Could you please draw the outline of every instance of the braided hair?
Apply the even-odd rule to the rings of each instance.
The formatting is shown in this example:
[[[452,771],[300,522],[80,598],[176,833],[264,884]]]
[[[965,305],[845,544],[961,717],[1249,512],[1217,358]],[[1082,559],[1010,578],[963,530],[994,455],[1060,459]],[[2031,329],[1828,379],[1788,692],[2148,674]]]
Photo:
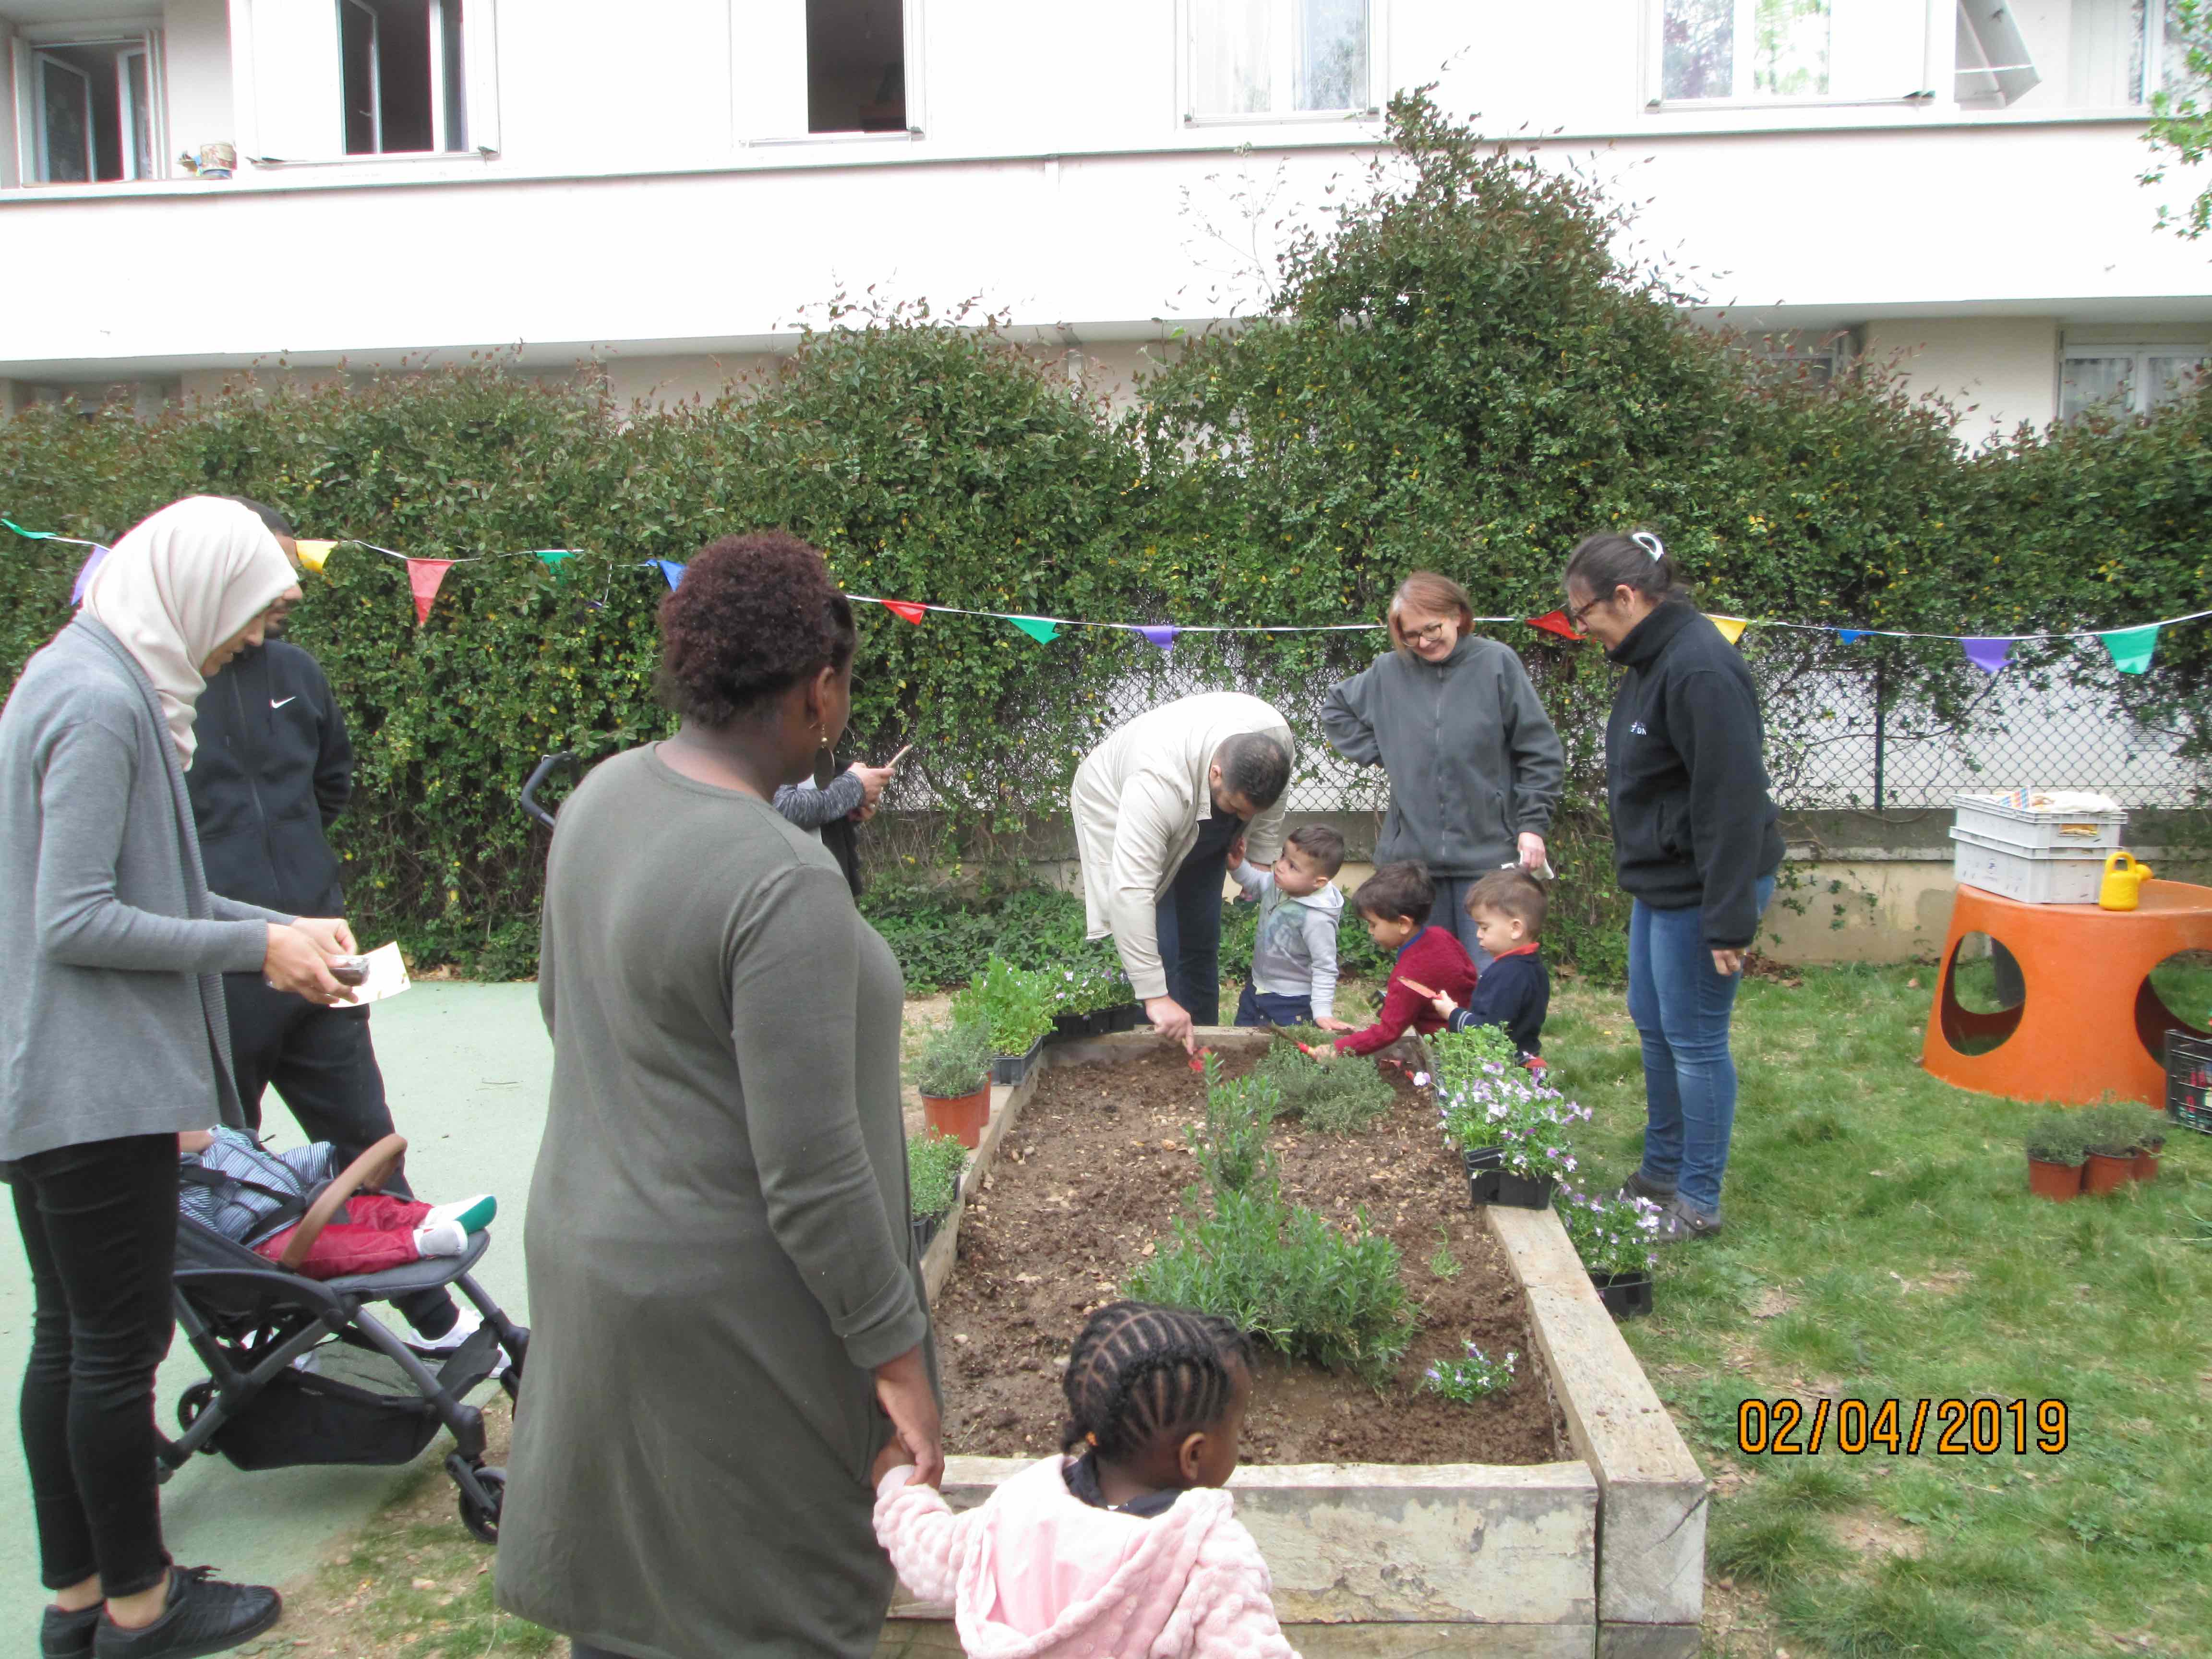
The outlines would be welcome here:
[[[1218,1423],[1231,1407],[1237,1369],[1249,1372],[1255,1360],[1251,1341],[1237,1325],[1224,1318],[1131,1301],[1118,1301],[1101,1309],[1088,1320],[1072,1346],[1063,1385],[1070,1415],[1063,1433],[1063,1449],[1090,1444],[1103,1459],[1126,1459],[1171,1436],[1201,1431]]]

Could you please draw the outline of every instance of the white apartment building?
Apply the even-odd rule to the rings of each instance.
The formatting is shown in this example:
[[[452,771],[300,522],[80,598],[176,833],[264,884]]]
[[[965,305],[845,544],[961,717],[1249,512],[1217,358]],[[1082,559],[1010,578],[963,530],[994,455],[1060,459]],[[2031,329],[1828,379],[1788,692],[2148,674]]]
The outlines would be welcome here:
[[[2177,64],[2160,0],[0,0],[6,119],[0,121],[0,413],[34,398],[133,395],[144,405],[206,392],[243,368],[319,374],[506,350],[526,372],[602,361],[623,396],[708,392],[792,340],[803,318],[837,290],[1002,309],[1022,336],[1119,386],[1177,334],[1252,306],[1278,222],[1313,214],[1372,159],[1391,90],[1433,82],[1446,109],[1611,180],[1638,209],[1637,240],[1690,267],[1714,312],[1801,355],[1906,353],[1913,377],[1969,404],[1962,439],[2112,401],[2146,409],[2212,355],[2212,252],[2154,228],[2158,203],[2185,204],[2200,180],[2142,188],[2147,105]]]

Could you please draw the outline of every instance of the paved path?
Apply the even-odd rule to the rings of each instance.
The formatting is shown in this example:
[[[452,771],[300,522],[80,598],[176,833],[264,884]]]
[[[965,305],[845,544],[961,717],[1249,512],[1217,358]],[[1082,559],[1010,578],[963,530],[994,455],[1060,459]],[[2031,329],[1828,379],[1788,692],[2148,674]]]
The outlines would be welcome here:
[[[480,1279],[514,1318],[527,1323],[520,1231],[546,1101],[551,1054],[538,1012],[535,986],[422,983],[374,1013],[377,1046],[399,1128],[410,1137],[409,1174],[418,1191],[435,1200],[490,1190],[501,1201],[494,1248],[479,1268]],[[358,1525],[381,1506],[405,1471],[322,1467],[243,1474],[218,1456],[196,1458],[162,1490],[167,1545],[181,1564],[215,1563],[225,1577],[281,1584],[315,1567],[337,1537]],[[27,1481],[9,1413],[0,1457],[0,1627],[27,1638],[42,1601]],[[31,1297],[21,1248],[9,1224],[0,1245],[0,1370],[10,1401],[27,1341]],[[176,1396],[205,1374],[181,1340],[161,1376],[160,1420],[173,1425]],[[278,1146],[298,1144],[299,1133],[272,1095],[266,1121]]]

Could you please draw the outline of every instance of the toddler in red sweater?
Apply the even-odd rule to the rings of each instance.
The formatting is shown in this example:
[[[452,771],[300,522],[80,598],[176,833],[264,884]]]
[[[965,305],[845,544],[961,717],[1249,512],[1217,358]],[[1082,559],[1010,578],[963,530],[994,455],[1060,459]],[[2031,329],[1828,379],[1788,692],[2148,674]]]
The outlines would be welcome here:
[[[1358,1030],[1338,1020],[1316,1022],[1346,1033],[1335,1041],[1335,1052],[1365,1055],[1387,1048],[1412,1030],[1425,1036],[1440,1030],[1444,1023],[1432,1007],[1433,991],[1446,991],[1462,1005],[1476,983],[1477,971],[1470,957],[1449,929],[1428,926],[1436,889],[1424,866],[1414,860],[1382,865],[1352,896],[1352,902],[1376,947],[1395,957],[1380,1012],[1375,1024]]]

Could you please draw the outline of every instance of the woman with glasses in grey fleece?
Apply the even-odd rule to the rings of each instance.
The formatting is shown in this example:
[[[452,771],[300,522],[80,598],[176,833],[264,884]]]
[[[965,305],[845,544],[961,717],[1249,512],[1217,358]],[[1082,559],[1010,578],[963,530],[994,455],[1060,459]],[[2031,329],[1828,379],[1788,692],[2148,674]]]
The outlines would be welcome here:
[[[1549,867],[1546,837],[1564,780],[1564,750],[1516,653],[1502,643],[1472,635],[1472,603],[1461,584],[1434,572],[1420,571],[1401,582],[1386,613],[1394,650],[1330,691],[1321,714],[1323,731],[1335,750],[1358,765],[1382,765],[1390,782],[1391,801],[1373,856],[1376,865],[1413,860],[1425,866],[1437,890],[1430,924],[1453,931],[1480,969],[1488,965],[1464,902],[1474,882],[1501,867],[1516,865],[1540,874]]]

